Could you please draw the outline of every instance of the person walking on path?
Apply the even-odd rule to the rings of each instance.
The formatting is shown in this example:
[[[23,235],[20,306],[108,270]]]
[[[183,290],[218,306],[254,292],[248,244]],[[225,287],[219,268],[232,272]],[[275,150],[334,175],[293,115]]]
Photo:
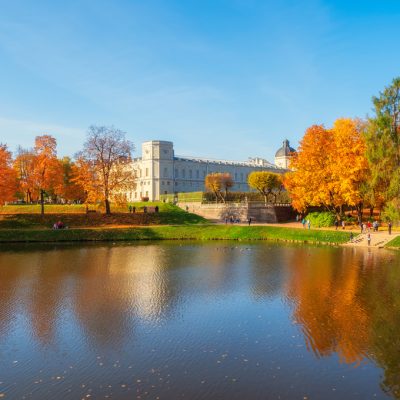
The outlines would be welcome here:
[[[252,221],[252,219],[253,218],[249,217],[248,222],[248,226],[250,226]]]
[[[306,226],[306,221],[304,217],[301,222],[302,222],[303,228],[307,227]]]
[[[371,242],[371,236],[369,232],[367,235],[368,246],[370,246]]]
[[[342,229],[345,230],[345,222],[343,219],[341,225],[342,225]]]
[[[389,221],[388,226],[388,231],[389,235],[391,235],[392,229],[392,225],[391,221]]]
[[[338,230],[339,223],[337,219],[336,219],[334,224],[335,226],[335,230]]]
[[[311,223],[309,219],[307,221],[308,229],[310,230]]]
[[[132,205],[129,205],[129,213],[132,213]]]

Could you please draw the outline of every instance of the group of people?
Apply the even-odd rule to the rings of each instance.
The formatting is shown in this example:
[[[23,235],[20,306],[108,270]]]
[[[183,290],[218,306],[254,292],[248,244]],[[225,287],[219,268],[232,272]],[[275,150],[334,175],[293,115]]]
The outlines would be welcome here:
[[[225,219],[225,224],[228,224],[228,222],[232,224],[236,223],[240,223],[241,222],[239,218],[238,217],[230,216],[231,217],[226,216]],[[250,226],[253,220],[252,217],[249,217],[247,220],[248,226]]]
[[[305,218],[301,218],[301,216],[300,215],[296,215],[296,221],[299,222],[300,220],[304,229],[308,228],[309,230],[311,227],[311,222],[310,220]]]
[[[130,204],[128,208],[129,212],[130,213],[136,213],[136,207],[131,205]],[[157,213],[159,212],[159,208],[158,205],[154,207],[154,212]],[[145,206],[143,208],[143,213],[147,213],[148,212],[148,208],[149,207]]]
[[[225,219],[225,224],[229,223],[228,222],[232,224],[236,223],[240,223],[240,219],[238,217],[234,216],[229,216],[231,217],[226,216]]]
[[[345,229],[345,227],[346,225],[344,220],[343,220],[339,222],[336,218],[334,225],[335,225],[335,228],[337,231],[340,225],[344,231]]]
[[[59,222],[55,222],[53,225],[53,229],[64,229],[69,228],[61,221],[57,221]]]
[[[372,224],[371,221],[367,221],[367,223],[363,222],[365,223],[360,222],[360,227],[361,233],[370,232],[372,227],[373,231],[374,232],[378,232],[379,226],[379,225],[378,221],[374,220]],[[390,232],[391,230],[391,223],[390,225]]]

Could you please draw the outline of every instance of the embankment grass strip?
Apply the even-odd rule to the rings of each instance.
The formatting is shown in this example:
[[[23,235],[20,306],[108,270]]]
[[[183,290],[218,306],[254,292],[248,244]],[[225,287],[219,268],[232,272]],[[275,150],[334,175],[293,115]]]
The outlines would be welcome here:
[[[350,234],[346,232],[315,230],[307,230],[266,226],[242,226],[208,225],[195,226],[158,226],[127,228],[92,228],[59,230],[41,229],[8,229],[0,230],[0,242],[47,242],[70,241],[125,241],[148,240],[244,240],[248,241],[255,240],[274,240],[315,243],[338,244],[348,242]]]
[[[392,240],[391,241],[387,243],[385,247],[398,248],[400,248],[400,236],[398,236]]]

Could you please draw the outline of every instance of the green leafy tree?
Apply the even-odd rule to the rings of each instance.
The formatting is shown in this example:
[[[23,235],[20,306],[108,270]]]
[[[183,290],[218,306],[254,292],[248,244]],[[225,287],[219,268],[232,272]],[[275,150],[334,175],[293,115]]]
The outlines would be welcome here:
[[[281,192],[282,184],[281,177],[277,174],[265,171],[255,171],[250,173],[248,179],[248,184],[251,188],[255,189],[261,193],[264,197],[265,204],[267,204],[269,195],[272,195],[276,203],[276,196]]]
[[[365,134],[367,145],[367,154],[370,170],[370,191],[374,204],[381,210],[390,208],[390,214],[394,215],[394,211],[397,207],[397,199],[400,198],[400,78],[395,78],[390,86],[386,87],[378,96],[373,98],[373,102],[375,110],[375,116],[369,119],[366,129]],[[400,218],[400,210],[398,210],[398,218]]]

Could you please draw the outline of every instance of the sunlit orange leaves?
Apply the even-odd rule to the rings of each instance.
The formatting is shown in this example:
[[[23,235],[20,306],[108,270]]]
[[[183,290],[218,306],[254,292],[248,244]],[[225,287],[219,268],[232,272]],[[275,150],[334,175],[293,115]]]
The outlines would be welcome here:
[[[37,190],[43,190],[47,191],[51,190],[56,194],[61,193],[63,181],[63,172],[62,165],[57,158],[56,143],[56,139],[49,135],[45,135],[41,136],[37,136],[35,139],[34,153],[35,157],[34,162],[34,184]]]
[[[291,195],[293,206],[301,212],[309,206],[322,206],[334,210],[343,205],[355,205],[363,201],[361,187],[367,176],[368,166],[365,156],[365,142],[361,132],[361,124],[359,120],[345,119],[337,119],[330,130],[321,125],[315,125],[308,128],[300,144],[299,150],[294,156],[291,163],[292,171],[285,176],[285,186]]]
[[[0,144],[0,204],[4,204],[4,202],[13,200],[14,198],[17,187],[16,173],[12,166],[12,158],[11,154],[8,150],[6,145]]]

